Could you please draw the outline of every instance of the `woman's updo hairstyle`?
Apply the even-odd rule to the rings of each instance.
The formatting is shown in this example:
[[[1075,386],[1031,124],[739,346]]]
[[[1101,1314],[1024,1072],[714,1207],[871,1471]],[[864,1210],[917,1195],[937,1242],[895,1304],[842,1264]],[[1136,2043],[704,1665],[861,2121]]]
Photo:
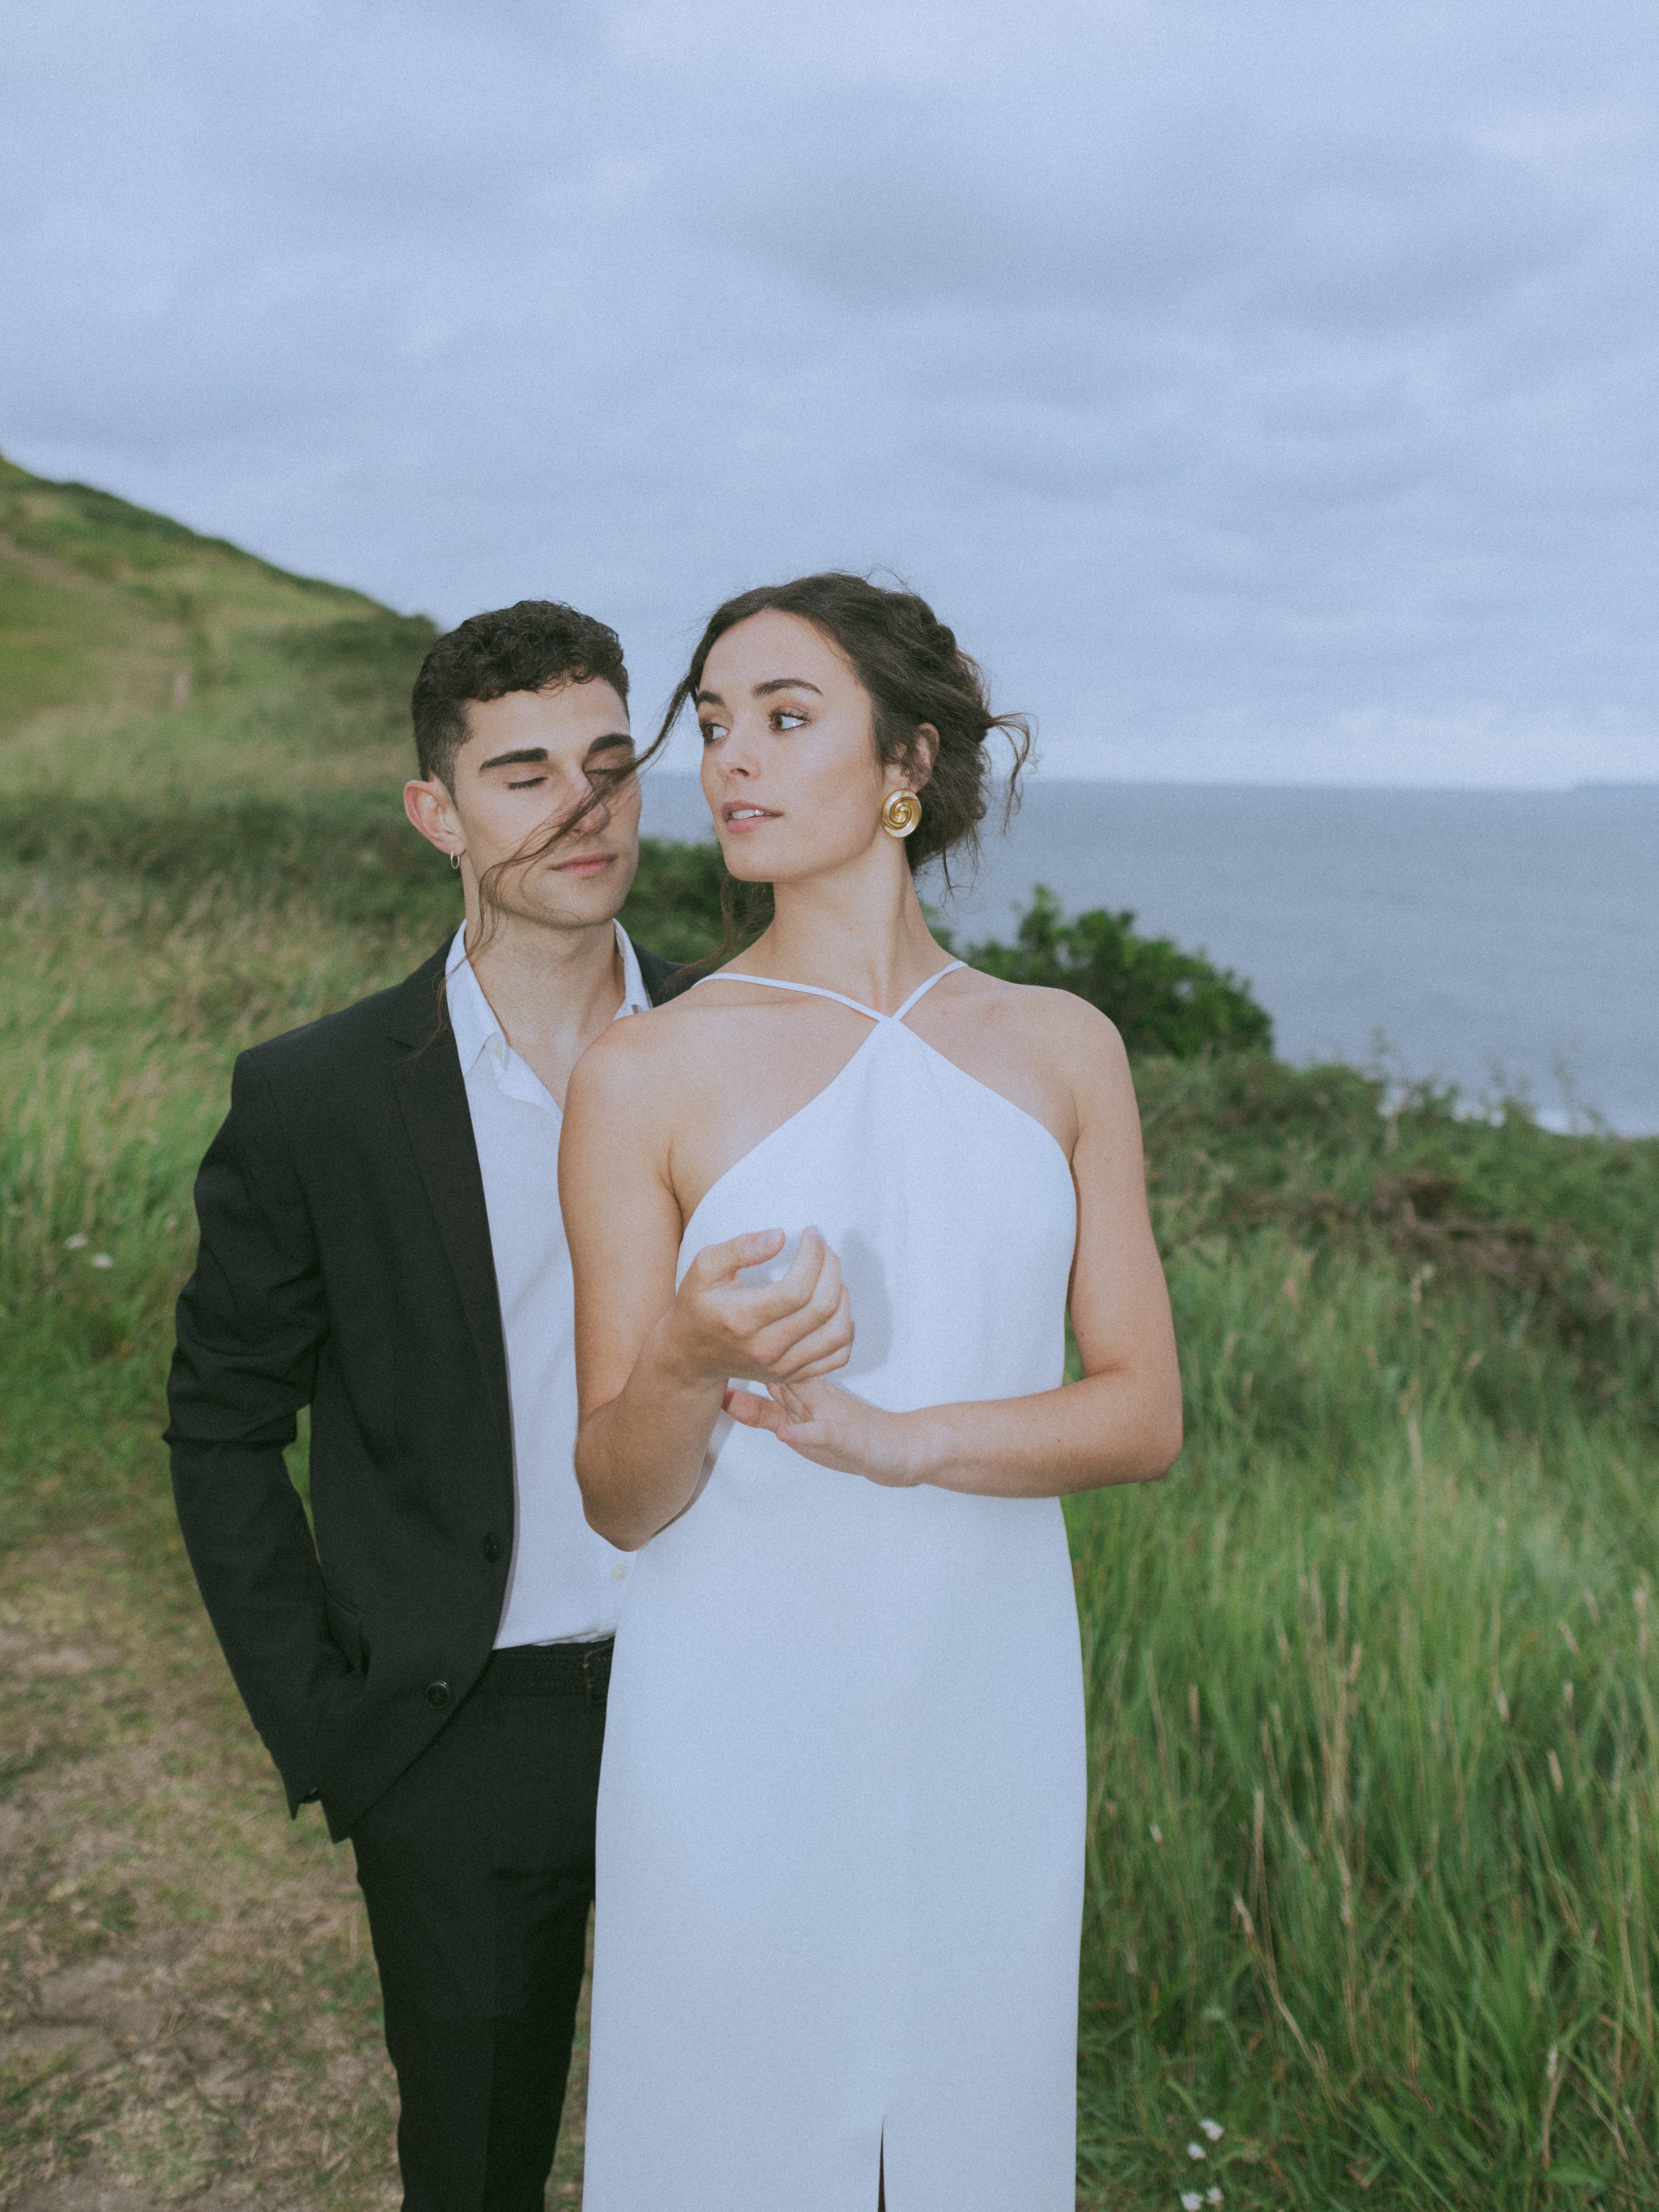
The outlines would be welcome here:
[[[979,825],[987,813],[992,772],[986,741],[994,729],[1006,735],[1013,755],[1005,804],[1005,821],[1017,802],[1019,774],[1030,749],[1031,732],[1024,715],[993,712],[981,671],[921,597],[902,590],[888,590],[850,573],[824,572],[781,585],[755,588],[726,601],[710,618],[684,677],[670,702],[658,743],[701,689],[708,655],[722,634],[768,610],[793,615],[812,623],[845,654],[873,702],[872,733],[879,761],[920,773],[915,739],[921,725],[932,724],[939,738],[930,775],[921,789],[922,818],[905,844],[913,871],[935,857],[942,859],[949,885],[949,855],[965,848],[970,859],[978,853]]]

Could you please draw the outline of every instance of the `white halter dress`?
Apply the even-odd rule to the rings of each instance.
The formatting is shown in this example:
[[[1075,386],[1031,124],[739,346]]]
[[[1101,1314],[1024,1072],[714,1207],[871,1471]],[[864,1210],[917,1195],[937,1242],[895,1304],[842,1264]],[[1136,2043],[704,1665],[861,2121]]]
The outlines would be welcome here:
[[[1081,1674],[1073,1589],[1060,1503],[883,1486],[806,1462],[771,1436],[720,1419],[696,1500],[638,1554],[615,1653],[600,1796],[585,2212],[874,2212],[884,2166],[888,2212],[1073,2212],[1077,1996],[1086,1802]],[[872,1021],[869,1036],[827,1088],[720,1178],[685,1226],[678,1270],[702,1248],[760,1227],[787,1227],[782,1270],[804,1226],[817,1224],[842,1259],[857,1337],[842,1384],[888,1410],[1021,1395],[1059,1386],[1076,1209],[1068,1162],[1044,1127],[920,1040],[903,1018],[943,969],[890,1018],[826,991]]]

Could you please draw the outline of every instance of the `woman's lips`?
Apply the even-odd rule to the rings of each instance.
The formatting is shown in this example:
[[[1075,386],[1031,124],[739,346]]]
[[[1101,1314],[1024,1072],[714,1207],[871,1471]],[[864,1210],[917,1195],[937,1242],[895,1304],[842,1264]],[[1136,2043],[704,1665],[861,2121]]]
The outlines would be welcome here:
[[[768,822],[780,817],[775,811],[763,809],[728,808],[723,811],[723,820],[727,830],[733,834],[744,834],[757,829]]]

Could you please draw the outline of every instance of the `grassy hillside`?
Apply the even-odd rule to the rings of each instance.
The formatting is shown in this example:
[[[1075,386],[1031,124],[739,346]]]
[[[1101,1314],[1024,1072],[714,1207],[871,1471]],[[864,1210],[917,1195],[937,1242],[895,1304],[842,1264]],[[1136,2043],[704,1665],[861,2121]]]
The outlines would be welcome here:
[[[252,641],[282,630],[380,617],[383,611],[360,593],[284,572],[237,549],[88,486],[41,480],[0,457],[0,738],[57,734],[100,717],[178,704],[237,673],[240,653]]]
[[[1659,1644],[1650,1632],[1659,1554],[1659,1143],[1551,1136],[1520,1110],[1475,1121],[1429,1092],[1396,1104],[1352,1069],[1290,1070],[1261,1052],[1139,1061],[1153,1207],[1181,1330],[1190,1443],[1163,1488],[1079,1500],[1070,1513],[1089,1685],[1092,1802],[1084,1974],[1082,2205],[1138,2212],[1218,2187],[1227,2206],[1313,2212],[1650,2204],[1659,2198]],[[9,541],[42,568],[35,629],[0,646],[22,702],[0,754],[0,1662],[10,1668],[0,1743],[0,2202],[68,2169],[173,2203],[217,2180],[346,2212],[394,2201],[373,1981],[348,1869],[309,1822],[289,1831],[202,1623],[172,1529],[158,1433],[171,1302],[192,1251],[188,1188],[240,1047],[397,978],[454,922],[453,878],[398,820],[406,686],[427,629],[184,534],[148,569],[134,509],[24,479],[51,544]],[[649,942],[689,956],[709,942],[708,858],[670,848],[653,854],[632,912]],[[88,612],[63,668],[42,640],[70,603]],[[199,631],[188,702],[171,705],[177,650]],[[574,2201],[580,2149],[572,2139],[550,2202]]]
[[[102,795],[159,810],[210,796],[283,788],[289,763],[304,761],[308,781],[381,787],[403,733],[398,696],[434,633],[428,622],[399,617],[357,592],[297,575],[86,485],[48,483],[0,458],[0,788],[81,800]]]

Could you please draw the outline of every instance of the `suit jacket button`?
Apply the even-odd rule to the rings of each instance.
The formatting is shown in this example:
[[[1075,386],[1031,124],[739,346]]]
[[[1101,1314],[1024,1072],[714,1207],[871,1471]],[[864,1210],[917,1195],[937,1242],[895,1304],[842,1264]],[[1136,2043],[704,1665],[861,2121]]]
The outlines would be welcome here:
[[[449,1703],[451,1695],[449,1686],[445,1680],[437,1680],[428,1684],[424,1694],[428,1704],[436,1709],[441,1709]]]
[[[486,1561],[492,1564],[498,1559],[501,1551],[501,1546],[494,1534],[486,1534],[483,1542],[483,1553]]]

